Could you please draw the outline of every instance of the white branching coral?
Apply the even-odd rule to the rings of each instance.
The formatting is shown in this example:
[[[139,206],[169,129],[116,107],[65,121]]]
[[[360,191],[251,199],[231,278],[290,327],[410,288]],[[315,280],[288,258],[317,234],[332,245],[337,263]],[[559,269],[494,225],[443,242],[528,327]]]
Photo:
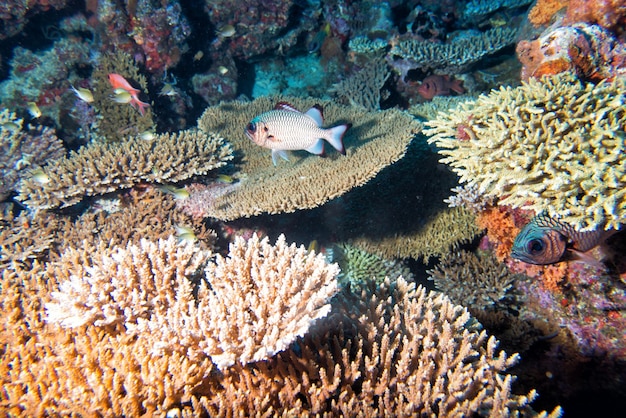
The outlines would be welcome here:
[[[213,262],[211,252],[198,250],[193,244],[185,243],[178,244],[174,238],[153,243],[143,239],[140,244],[115,249],[109,254],[94,254],[90,265],[83,269],[76,266],[67,269],[73,272],[52,295],[53,301],[46,304],[47,321],[66,327],[89,325],[102,326],[122,324],[129,335],[150,335],[152,352],[178,352],[196,360],[208,355],[220,369],[238,363],[244,364],[266,359],[287,348],[296,338],[305,334],[314,321],[327,315],[330,310],[329,300],[337,291],[338,266],[326,262],[324,257],[286,243],[283,235],[272,246],[267,238],[261,240],[256,236],[247,241],[239,237],[231,246],[228,257],[216,256]],[[206,263],[205,275],[195,293],[194,277]],[[65,263],[80,259],[76,251],[72,250],[66,254]]]

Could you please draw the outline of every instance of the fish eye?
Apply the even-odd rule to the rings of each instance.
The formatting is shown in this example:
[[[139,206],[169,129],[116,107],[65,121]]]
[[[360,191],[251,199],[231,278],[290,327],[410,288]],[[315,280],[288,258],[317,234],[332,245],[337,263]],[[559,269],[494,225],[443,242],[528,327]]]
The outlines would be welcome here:
[[[539,239],[532,239],[527,245],[527,250],[530,254],[534,254],[541,253],[544,249],[544,242]]]
[[[252,122],[248,124],[246,128],[247,131],[253,133],[256,131],[256,125]]]

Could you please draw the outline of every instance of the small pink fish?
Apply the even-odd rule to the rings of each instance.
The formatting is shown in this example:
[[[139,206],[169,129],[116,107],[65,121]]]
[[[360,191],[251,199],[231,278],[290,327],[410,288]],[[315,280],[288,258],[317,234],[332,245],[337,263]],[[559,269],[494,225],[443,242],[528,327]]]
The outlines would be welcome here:
[[[245,134],[258,145],[272,150],[272,161],[276,166],[276,157],[279,156],[288,161],[286,150],[305,150],[313,154],[324,155],[324,140],[328,141],[336,150],[345,155],[345,151],[343,143],[343,137],[352,124],[344,124],[329,128],[322,128],[323,122],[323,108],[319,105],[315,105],[304,113],[296,109],[287,102],[279,102],[274,109],[256,116],[245,128]]]
[[[145,114],[145,110],[150,104],[143,102],[139,100],[138,95],[140,91],[132,86],[123,76],[111,72],[108,76],[111,85],[114,91],[118,89],[122,89],[129,93],[131,97],[129,102],[131,106],[135,109],[139,111],[142,116]]]
[[[424,99],[429,100],[436,96],[446,96],[451,94],[451,91],[461,94],[465,93],[465,89],[463,88],[461,80],[453,79],[446,75],[432,75],[425,78],[422,82],[417,91]]]

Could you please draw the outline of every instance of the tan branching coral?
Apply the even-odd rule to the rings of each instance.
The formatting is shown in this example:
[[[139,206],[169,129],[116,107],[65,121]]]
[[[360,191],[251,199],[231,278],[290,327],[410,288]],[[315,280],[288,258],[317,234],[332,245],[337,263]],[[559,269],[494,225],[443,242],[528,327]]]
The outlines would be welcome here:
[[[142,182],[157,183],[178,182],[196,175],[202,175],[227,163],[232,157],[231,147],[220,137],[195,130],[190,130],[177,133],[156,135],[155,139],[148,141],[133,137],[121,143],[91,143],[66,157],[54,161],[42,168],[49,181],[44,183],[32,177],[24,179],[20,185],[18,199],[31,208],[43,209],[70,206],[79,202],[83,197],[103,194],[130,187]]]
[[[469,210],[462,208],[449,208],[433,214],[425,221],[421,228],[410,234],[390,236],[378,239],[372,238],[361,238],[353,240],[350,244],[386,258],[408,258],[421,259],[427,264],[431,257],[441,257],[447,255],[450,251],[455,249],[461,244],[471,241],[480,233],[480,229],[476,226],[475,215]]]
[[[223,220],[230,220],[266,213],[275,214],[317,207],[330,200],[366,183],[385,167],[395,162],[403,156],[409,143],[421,129],[421,124],[406,114],[397,110],[388,110],[377,112],[369,112],[360,108],[340,106],[329,102],[291,97],[264,98],[249,103],[241,102],[231,102],[208,108],[198,122],[199,128],[206,132],[214,132],[231,142],[236,153],[241,156],[241,185],[231,191],[206,202],[206,215]],[[349,122],[354,124],[345,137],[346,157],[331,151],[325,159],[303,152],[290,154],[290,162],[283,162],[273,167],[269,150],[256,145],[244,135],[244,128],[251,119],[261,113],[272,109],[278,101],[287,101],[304,111],[317,103],[323,105],[326,126]]]
[[[237,363],[218,372],[209,358],[197,348],[208,335],[196,333],[199,317],[187,315],[195,302],[190,279],[208,254],[170,240],[117,249],[103,256],[102,250],[69,251],[64,261],[46,267],[35,263],[29,271],[5,270],[0,277],[0,339],[4,351],[0,359],[0,411],[17,416],[81,415],[126,416],[162,416],[179,412],[182,416],[217,415],[284,415],[313,416],[327,414],[350,416],[402,416],[427,414],[509,416],[533,412],[527,404],[536,396],[533,390],[527,396],[511,394],[512,376],[504,373],[518,358],[496,350],[497,340],[472,328],[468,312],[442,296],[415,287],[400,278],[394,286],[385,285],[381,289],[365,288],[361,295],[343,292],[336,300],[334,313],[291,347],[266,361],[245,365]],[[59,307],[58,283],[76,283],[68,291],[81,299],[86,295],[80,291],[88,281],[98,285],[89,293],[92,301],[105,301],[108,309],[106,316],[100,309],[75,309],[72,315],[64,316],[69,306],[78,307],[76,298]],[[106,265],[114,273],[123,274],[136,284],[142,281],[148,291],[98,293],[102,285],[111,287],[101,268]],[[43,304],[54,319],[82,322],[87,312],[89,320],[105,320],[98,326],[88,324],[68,329],[44,322]],[[168,319],[168,325],[145,332],[141,324],[157,318]],[[135,311],[136,318],[119,309],[121,305]],[[258,303],[272,305],[274,300],[259,298]],[[306,308],[308,300],[297,300],[299,307]],[[120,291],[129,287],[118,281]],[[315,262],[320,256],[305,256]],[[128,330],[121,321],[128,321]]]
[[[429,141],[441,148],[442,161],[450,165],[460,177],[461,182],[477,185],[480,192],[488,196],[500,198],[499,204],[545,212],[581,229],[619,228],[626,215],[626,159],[623,152],[626,126],[626,82],[620,79],[610,82],[604,81],[597,84],[583,83],[566,74],[538,80],[531,80],[517,88],[503,87],[479,98],[475,103],[463,103],[455,110],[427,123],[430,128],[425,132],[432,137]],[[472,134],[459,137],[459,127]]]

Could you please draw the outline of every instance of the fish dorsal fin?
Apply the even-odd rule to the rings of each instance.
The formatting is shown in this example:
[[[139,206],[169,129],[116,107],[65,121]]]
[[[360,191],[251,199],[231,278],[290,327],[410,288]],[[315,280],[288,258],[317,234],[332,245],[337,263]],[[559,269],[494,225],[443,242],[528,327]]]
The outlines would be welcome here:
[[[316,104],[308,110],[305,114],[313,119],[320,128],[323,124],[323,109],[321,105],[317,104]]]
[[[276,104],[274,109],[276,110],[293,111],[291,112],[302,113],[299,110],[292,105],[290,103],[281,101]]]

